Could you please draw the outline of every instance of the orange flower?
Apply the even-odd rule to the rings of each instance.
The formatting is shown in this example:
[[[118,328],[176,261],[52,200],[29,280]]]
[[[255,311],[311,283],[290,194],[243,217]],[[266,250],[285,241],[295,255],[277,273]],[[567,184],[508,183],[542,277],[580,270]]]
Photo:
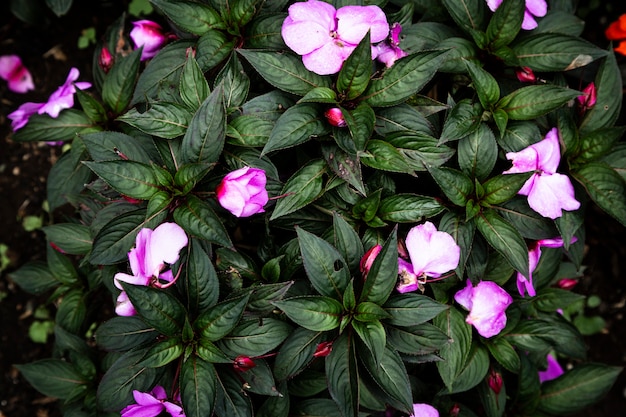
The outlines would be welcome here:
[[[626,14],[622,14],[616,21],[612,22],[605,32],[605,36],[610,40],[619,40],[620,42],[617,48],[615,48],[615,51],[623,55],[626,55]]]

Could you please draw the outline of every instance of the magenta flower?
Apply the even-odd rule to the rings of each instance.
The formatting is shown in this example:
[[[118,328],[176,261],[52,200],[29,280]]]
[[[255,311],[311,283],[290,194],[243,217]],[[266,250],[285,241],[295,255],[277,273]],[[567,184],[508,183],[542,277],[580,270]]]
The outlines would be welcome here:
[[[17,131],[26,125],[32,115],[37,114],[39,110],[43,107],[45,103],[40,103],[27,102],[17,107],[19,108],[6,116],[11,120],[11,124],[13,131]]]
[[[54,118],[58,117],[61,110],[73,107],[74,103],[74,95],[77,88],[82,90],[91,87],[91,83],[85,82],[80,82],[74,83],[78,78],[80,74],[78,68],[71,68],[65,83],[56,90],[49,98],[47,102],[39,109],[38,113],[41,114],[47,113]]]
[[[439,417],[439,413],[437,409],[432,406],[428,404],[422,403],[413,404],[413,413],[409,417]]]
[[[154,57],[164,45],[168,39],[162,28],[158,23],[148,20],[133,21],[132,23],[134,27],[131,31],[130,36],[134,43],[136,48],[143,47],[141,58],[142,61]]]
[[[519,194],[528,196],[528,203],[531,208],[543,216],[554,219],[562,216],[562,210],[577,210],[581,204],[575,199],[573,186],[569,178],[565,175],[556,173],[561,158],[558,133],[557,127],[548,132],[543,140],[528,147],[519,152],[508,152],[505,157],[513,162],[513,167],[502,174],[534,172],[519,191]]]
[[[541,254],[541,247],[557,248],[562,247],[564,243],[562,238],[554,238],[552,239],[543,239],[536,242],[530,249],[528,253],[529,259],[529,269],[530,275],[528,278],[519,272],[517,274],[517,283],[518,291],[523,298],[526,291],[529,296],[535,296],[536,292],[533,285],[532,275],[538,264]],[[573,237],[570,243],[572,244],[576,242],[578,238]]]
[[[269,199],[266,189],[266,178],[265,171],[261,169],[249,167],[243,167],[226,175],[216,189],[217,199],[221,206],[229,211],[236,217],[248,217],[254,214],[264,212],[263,208]]]
[[[546,15],[547,11],[547,4],[545,0],[525,0],[526,8],[521,28],[527,30],[531,30],[537,27],[537,23],[534,17],[542,17]],[[494,12],[501,4],[503,0],[487,0],[488,7]]]
[[[145,393],[133,389],[133,396],[136,404],[132,404],[124,408],[121,412],[121,417],[156,417],[164,411],[168,413],[173,417],[185,417],[182,407],[172,402],[167,401],[167,395],[164,388],[160,386],[155,386],[153,390],[149,393]]]
[[[324,114],[326,118],[330,125],[337,127],[346,127],[347,123],[340,108],[334,107],[325,111]]]
[[[563,369],[555,357],[548,353],[547,358],[547,369],[544,371],[538,371],[540,383],[542,383],[546,381],[554,379],[558,377],[564,373]]]
[[[188,244],[188,239],[183,229],[175,223],[163,223],[154,229],[142,228],[136,237],[135,247],[128,252],[128,257],[132,273],[131,275],[122,272],[115,274],[114,280],[116,288],[124,290],[120,282],[146,286],[151,285],[160,286],[159,279],[171,284],[175,281],[171,270],[163,271],[165,264],[173,264],[178,260],[180,250]],[[123,290],[117,298],[116,313],[122,316],[129,316],[137,313]]]
[[[408,233],[405,242],[411,263],[399,258],[398,263],[400,278],[400,283],[396,289],[401,293],[413,291],[419,288],[420,278],[424,281],[427,277],[438,278],[443,274],[457,267],[460,259],[460,248],[456,243],[451,235],[445,232],[438,231],[433,223],[428,222],[414,227]]]
[[[0,77],[8,82],[8,88],[12,91],[18,93],[24,93],[35,88],[32,76],[28,70],[23,64],[19,56],[15,55],[7,55],[3,56],[0,56]]]
[[[388,68],[392,66],[397,59],[407,56],[407,53],[399,47],[400,40],[399,38],[402,28],[400,24],[396,22],[391,27],[389,39],[385,42],[381,42],[375,46],[376,59],[384,64]]]
[[[388,36],[389,28],[384,12],[377,6],[344,6],[337,10],[331,5],[325,2],[316,0],[293,3],[288,9],[289,15],[284,21],[282,27],[282,36],[287,46],[299,55],[303,55],[303,63],[307,69],[321,75],[327,75],[339,72],[343,63],[370,30],[370,43],[377,43],[382,41]]]
[[[455,294],[454,298],[461,306],[470,311],[465,321],[474,326],[481,336],[488,338],[499,334],[506,325],[507,318],[505,314],[505,310],[513,301],[511,296],[494,282],[488,281],[481,281],[474,287],[468,278],[466,287]]]

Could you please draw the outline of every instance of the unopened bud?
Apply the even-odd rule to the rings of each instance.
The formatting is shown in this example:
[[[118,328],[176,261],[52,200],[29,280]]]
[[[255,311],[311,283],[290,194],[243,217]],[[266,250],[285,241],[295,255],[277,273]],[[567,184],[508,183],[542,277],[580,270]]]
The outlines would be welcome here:
[[[533,83],[536,81],[536,77],[533,71],[530,67],[524,66],[526,67],[521,67],[515,70],[516,75],[519,81],[525,83]]]
[[[576,98],[578,102],[581,107],[581,111],[585,111],[591,108],[596,104],[597,98],[597,94],[595,85],[592,81],[581,91],[584,93]]]
[[[578,281],[577,279],[569,278],[566,278],[559,280],[557,284],[559,288],[566,290],[570,290],[571,289],[575,286],[577,285]]]
[[[235,370],[239,372],[243,372],[247,371],[256,366],[255,362],[249,357],[247,356],[241,355],[236,357],[233,363],[233,366]]]
[[[323,357],[327,356],[331,353],[332,349],[332,341],[328,341],[326,342],[322,342],[317,345],[315,353],[312,355],[315,357]]]
[[[338,127],[343,127],[347,126],[347,124],[340,108],[334,107],[336,108],[331,108],[327,110],[324,114],[329,123],[333,126]]]
[[[491,371],[487,377],[487,381],[492,391],[497,395],[499,395],[503,385],[503,381],[502,376],[499,372],[492,370]]]
[[[99,59],[99,65],[105,73],[108,73],[111,68],[112,68],[114,61],[113,57],[110,52],[106,46],[103,46],[100,52]]]
[[[459,414],[461,410],[459,405],[458,403],[454,403],[454,404],[449,411],[449,416],[452,417],[457,417]]]
[[[50,247],[51,247],[56,251],[60,253],[65,254],[66,252],[53,242],[49,242]]]
[[[375,259],[382,249],[382,245],[375,245],[365,253],[363,257],[361,258],[359,266],[360,266],[360,270],[363,276],[367,276],[368,273]]]

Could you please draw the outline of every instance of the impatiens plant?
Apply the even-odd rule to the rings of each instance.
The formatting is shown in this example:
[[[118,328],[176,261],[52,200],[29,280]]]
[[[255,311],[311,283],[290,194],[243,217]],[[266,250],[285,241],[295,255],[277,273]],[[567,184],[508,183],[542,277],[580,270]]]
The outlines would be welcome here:
[[[149,20],[116,22],[96,48],[89,91],[73,69],[63,87],[45,104],[25,103],[11,115],[16,141],[65,141],[69,146],[48,175],[48,202],[55,221],[43,228],[48,245],[47,262],[27,263],[10,277],[27,292],[48,293],[56,309],[55,356],[17,367],[36,389],[58,399],[65,416],[270,416],[557,416],[575,413],[602,399],[622,369],[586,361],[586,343],[575,325],[559,312],[585,297],[572,291],[571,280],[583,274],[586,213],[594,204],[626,226],[624,128],[618,126],[623,82],[610,44],[599,47],[581,38],[582,26],[573,1],[508,0],[378,1],[151,0],[156,12]]]

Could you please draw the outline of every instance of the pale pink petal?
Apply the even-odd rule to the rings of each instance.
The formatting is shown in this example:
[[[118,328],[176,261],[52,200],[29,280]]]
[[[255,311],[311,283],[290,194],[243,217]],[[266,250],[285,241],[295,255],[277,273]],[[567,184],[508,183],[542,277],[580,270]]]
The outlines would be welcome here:
[[[217,192],[217,197],[221,206],[237,217],[241,217],[246,203],[247,192],[235,182],[222,182]]]
[[[535,182],[540,175],[538,174],[533,174],[524,184],[520,190],[519,189],[518,194],[527,196],[532,190],[535,185]]]
[[[146,252],[147,257],[145,262],[146,268],[146,272],[148,276],[158,276],[165,263],[174,264],[179,258],[179,251],[188,244],[188,239],[186,234],[182,228],[175,223],[163,223],[155,229],[150,237]]]
[[[472,310],[473,300],[473,286],[471,280],[467,279],[465,288],[462,289],[457,292],[454,297],[455,301],[463,307],[468,310]]]
[[[538,159],[538,169],[551,174],[555,173],[558,167],[561,158],[558,129],[554,128],[548,132],[543,140],[531,146],[537,151]]]
[[[447,233],[438,231],[432,222],[427,222],[411,229],[407,235],[406,241],[406,245],[415,274],[419,276],[424,273],[430,277],[437,278],[442,274],[451,270],[457,267],[460,257],[460,248],[455,242],[453,237]]]
[[[535,29],[538,25],[532,14],[531,14],[527,11],[525,11],[524,14],[523,22],[522,23],[521,28],[525,30],[530,30]]]
[[[147,20],[141,20],[139,21],[133,22],[133,28],[130,33],[130,36],[137,48],[143,47],[142,52],[141,61],[154,57],[165,43],[168,39],[163,32],[161,26],[155,22]]]
[[[335,15],[336,9],[331,5],[325,2],[316,0],[310,0],[306,2],[297,2],[291,5],[288,9],[289,17],[294,21],[313,21],[328,29],[328,32],[336,29]]]
[[[116,314],[120,316],[133,316],[137,314],[136,310],[130,301],[126,292],[121,292],[117,298],[115,310]]]
[[[389,25],[383,11],[377,6],[346,6],[337,10],[336,16],[337,20],[337,32],[340,39],[352,44],[358,44],[369,31],[371,44],[383,41],[389,35]]]
[[[503,0],[487,0],[487,4],[491,11],[495,11],[501,4]]]
[[[123,282],[135,285],[147,286],[149,282],[149,277],[131,275],[124,273],[119,272],[115,274],[114,278],[115,286],[119,289],[123,289],[120,283]]]
[[[562,247],[564,243],[563,239],[560,237],[555,237],[557,238],[545,239],[539,240],[536,244],[541,247],[555,248]],[[577,238],[576,237],[572,237],[572,239],[570,243],[574,244],[577,240]]]
[[[528,203],[531,208],[543,216],[548,218],[555,219],[562,216],[562,210],[576,210],[580,207],[580,203],[574,198],[574,188],[568,176],[560,174],[553,174],[551,175],[542,175],[537,178],[534,186],[528,196]]]
[[[315,21],[299,21],[295,22],[287,16],[283,24],[281,34],[286,45],[295,52],[300,55],[305,55],[312,52],[317,49],[321,48],[325,44],[334,41],[331,36],[329,30]]]
[[[345,60],[353,51],[356,47],[356,45],[334,41],[325,45],[309,54],[303,56],[303,64],[307,69],[320,75],[329,75],[339,72]]]
[[[519,271],[517,274],[517,283],[518,291],[523,298],[527,291],[529,296],[535,296],[536,292],[534,288],[532,279],[532,275],[538,264],[541,254],[541,247],[537,242],[532,249],[528,251],[529,263],[529,270],[530,274],[528,278],[524,277]]]
[[[439,413],[437,409],[430,405],[421,403],[413,404],[413,412],[410,417],[439,417]]]
[[[547,369],[544,371],[538,371],[540,383],[542,383],[546,381],[554,379],[560,376],[565,372],[557,360],[557,359],[548,353],[547,358]]]
[[[134,275],[150,278],[151,276],[146,266],[146,260],[148,256],[147,247],[149,244],[150,239],[153,232],[152,229],[146,228],[142,228],[138,233],[135,240],[135,247],[128,253],[131,269]]]
[[[17,69],[22,66],[22,62],[18,55],[6,55],[4,56],[0,56],[0,78],[5,79],[3,80],[8,80],[15,71]]]
[[[537,170],[538,166],[539,156],[536,150],[531,146],[530,146],[518,152],[510,152],[506,153],[506,158],[512,161],[513,165],[509,170],[503,172],[503,174],[523,173]]]
[[[525,2],[526,8],[528,12],[537,17],[542,17],[546,15],[548,7],[545,0],[526,0]]]
[[[481,336],[488,338],[499,334],[506,325],[507,318],[504,312],[508,306],[512,303],[512,297],[495,283],[490,281],[481,281],[475,286],[472,296],[472,307],[466,321],[474,326]]]

